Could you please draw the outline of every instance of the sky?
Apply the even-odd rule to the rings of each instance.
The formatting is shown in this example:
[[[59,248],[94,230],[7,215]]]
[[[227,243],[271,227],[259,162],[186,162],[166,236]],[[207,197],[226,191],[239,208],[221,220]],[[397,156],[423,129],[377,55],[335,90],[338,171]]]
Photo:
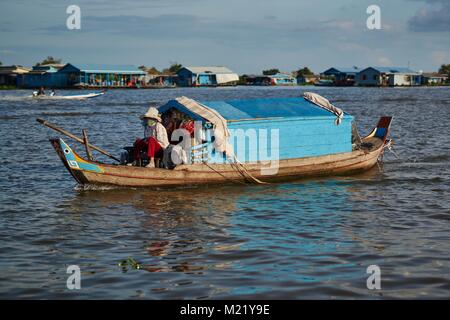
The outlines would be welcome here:
[[[15,64],[30,66],[50,55],[61,59],[65,62],[82,63],[128,64],[154,66],[161,69],[176,61],[187,66],[226,66],[238,73],[261,73],[263,69],[274,68],[287,72],[306,66],[318,73],[330,67],[403,66],[419,71],[436,71],[442,63],[450,63],[450,0],[235,0],[31,0],[0,0],[0,60],[4,65]],[[67,15],[66,8],[70,5],[78,5],[81,10],[81,30],[69,30],[66,26]],[[369,15],[366,11],[369,5],[378,5],[381,10],[381,30],[369,30],[365,24]]]

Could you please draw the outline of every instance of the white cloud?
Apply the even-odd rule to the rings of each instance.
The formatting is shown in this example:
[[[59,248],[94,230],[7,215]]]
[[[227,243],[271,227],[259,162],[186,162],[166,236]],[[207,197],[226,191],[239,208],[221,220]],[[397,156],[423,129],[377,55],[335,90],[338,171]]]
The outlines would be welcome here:
[[[380,66],[392,66],[393,63],[392,62],[388,57],[382,56],[377,59],[377,64]]]
[[[426,5],[417,12],[408,22],[408,26],[410,30],[417,32],[450,32],[450,0],[425,0]]]
[[[354,29],[355,27],[355,22],[351,20],[327,20],[329,21],[324,21],[322,22],[322,26],[329,29],[336,29],[344,31],[350,31]]]
[[[16,53],[12,50],[8,49],[1,49],[0,52],[0,54],[9,55]]]
[[[450,61],[450,52],[446,51],[438,50],[431,52],[431,57],[434,63],[438,64],[442,64],[449,63]]]

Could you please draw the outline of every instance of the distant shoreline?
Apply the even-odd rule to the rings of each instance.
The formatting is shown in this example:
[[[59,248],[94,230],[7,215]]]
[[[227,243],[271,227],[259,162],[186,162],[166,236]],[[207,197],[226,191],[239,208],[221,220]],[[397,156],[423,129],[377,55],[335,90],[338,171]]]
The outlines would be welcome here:
[[[280,86],[266,86],[238,85],[233,87],[266,88],[299,88],[306,87],[329,88],[441,88],[450,87],[450,84],[432,85],[410,86],[317,86],[310,84],[306,85]],[[125,87],[107,88],[100,88],[102,87],[94,88],[59,88],[56,90],[71,90],[75,91],[98,90],[144,90],[167,89],[174,89],[187,88],[185,87],[165,87],[151,87],[129,88]],[[23,88],[12,86],[0,86],[0,91],[20,90],[27,91],[36,90],[36,88]],[[189,87],[194,88],[230,88],[230,86],[200,86],[196,87]]]

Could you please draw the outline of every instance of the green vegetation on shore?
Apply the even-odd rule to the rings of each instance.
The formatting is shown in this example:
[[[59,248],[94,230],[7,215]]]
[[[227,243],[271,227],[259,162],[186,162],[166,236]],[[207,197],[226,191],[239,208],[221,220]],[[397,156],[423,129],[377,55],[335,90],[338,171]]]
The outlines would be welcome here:
[[[12,90],[17,89],[17,87],[12,85],[0,85],[0,90]]]
[[[442,64],[438,72],[441,74],[445,74],[449,76],[450,78],[450,64]]]
[[[62,63],[62,59],[55,58],[52,56],[48,56],[48,57],[44,59],[40,62],[36,63],[36,66],[42,65],[53,64],[60,64]]]
[[[158,75],[162,74],[171,75],[175,75],[183,66],[183,65],[176,62],[171,62],[171,65],[167,68],[165,68],[161,71],[159,70],[155,67],[154,66],[149,68],[144,65],[139,66],[139,69],[144,71],[151,75]]]
[[[264,75],[272,75],[279,74],[280,72],[280,70],[276,68],[271,68],[273,69],[263,70],[262,73]]]

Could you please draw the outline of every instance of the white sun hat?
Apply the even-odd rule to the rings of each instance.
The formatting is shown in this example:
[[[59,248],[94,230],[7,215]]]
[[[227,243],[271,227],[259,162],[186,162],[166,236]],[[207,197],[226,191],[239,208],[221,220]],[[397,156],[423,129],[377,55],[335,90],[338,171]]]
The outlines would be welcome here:
[[[141,119],[148,118],[154,119],[159,121],[160,122],[162,121],[158,111],[159,110],[154,107],[150,107],[147,112],[143,115],[140,116]]]

